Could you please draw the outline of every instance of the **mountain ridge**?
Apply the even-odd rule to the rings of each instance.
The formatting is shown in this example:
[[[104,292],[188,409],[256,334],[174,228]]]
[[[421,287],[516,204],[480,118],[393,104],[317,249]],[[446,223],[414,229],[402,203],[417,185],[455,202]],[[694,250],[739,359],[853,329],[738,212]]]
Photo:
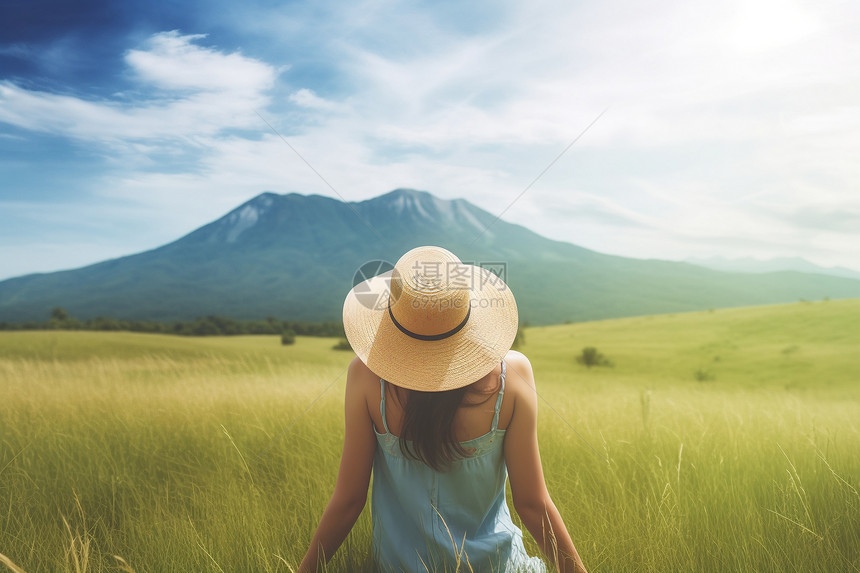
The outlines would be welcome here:
[[[368,260],[396,261],[406,250],[425,244],[441,245],[472,264],[497,264],[516,295],[522,320],[538,324],[795,301],[803,299],[860,297],[860,280],[788,272],[753,275],[721,272],[681,262],[633,259],[603,254],[573,244],[550,240],[522,226],[509,223],[463,199],[443,200],[425,191],[398,189],[367,200],[347,203],[321,195],[261,193],[217,219],[155,249],[70,270],[24,276],[0,281],[0,321],[44,320],[52,307],[61,306],[81,319],[103,316],[126,319],[173,320],[216,314],[241,319],[274,316],[297,320],[339,320],[343,298],[352,285],[353,272]]]
[[[860,271],[841,266],[824,267],[813,263],[801,257],[781,257],[762,259],[747,257],[728,258],[719,256],[697,258],[688,258],[683,261],[703,267],[730,272],[758,273],[790,270],[809,273],[860,279]]]

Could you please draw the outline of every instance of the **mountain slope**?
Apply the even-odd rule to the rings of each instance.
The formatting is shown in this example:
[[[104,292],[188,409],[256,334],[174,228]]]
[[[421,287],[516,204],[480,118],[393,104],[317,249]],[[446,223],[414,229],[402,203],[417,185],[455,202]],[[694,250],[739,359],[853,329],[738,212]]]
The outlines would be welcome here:
[[[352,284],[353,273],[363,262],[380,259],[394,262],[407,249],[430,243],[448,248],[467,262],[506,265],[506,278],[517,297],[522,320],[540,324],[734,306],[767,304],[804,299],[860,297],[860,280],[790,272],[751,275],[720,272],[684,263],[632,259],[602,254],[567,243],[548,240],[523,227],[505,222],[464,200],[443,201],[425,192],[401,189],[363,202],[345,203],[325,196],[263,193],[219,219],[157,249],[69,271],[25,276],[0,282],[0,321],[44,320],[53,306],[64,306],[74,317],[87,318],[101,315],[128,319],[173,320],[213,314],[242,318],[260,318],[269,315],[300,320],[339,320],[343,298]]]

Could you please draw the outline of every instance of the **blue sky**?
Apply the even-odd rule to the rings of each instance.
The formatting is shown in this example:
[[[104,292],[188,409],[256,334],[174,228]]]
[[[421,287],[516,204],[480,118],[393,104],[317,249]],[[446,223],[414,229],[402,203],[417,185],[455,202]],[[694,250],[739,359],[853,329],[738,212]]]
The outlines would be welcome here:
[[[642,258],[802,256],[821,265],[860,268],[860,65],[860,5],[849,2],[804,2],[792,0],[537,2],[151,2],[12,0],[0,4],[0,278],[77,266],[161,246],[212,220],[262,191],[334,194],[265,124],[269,121],[346,200],[362,200],[402,186],[424,189],[444,198],[462,197],[499,214],[562,149],[603,110],[608,110],[574,147],[505,213],[505,218],[548,236],[604,252]]]

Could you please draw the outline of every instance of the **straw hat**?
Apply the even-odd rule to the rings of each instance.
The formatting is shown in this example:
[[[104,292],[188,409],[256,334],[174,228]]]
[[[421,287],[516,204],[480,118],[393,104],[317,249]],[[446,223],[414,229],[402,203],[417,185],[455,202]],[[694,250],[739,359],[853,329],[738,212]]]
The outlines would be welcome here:
[[[443,391],[462,387],[481,379],[498,364],[512,345],[518,327],[518,314],[514,297],[504,281],[487,269],[463,263],[452,253],[440,247],[425,246],[413,249],[402,256],[393,269],[356,285],[348,294],[344,303],[343,318],[346,336],[357,355],[375,374],[401,387],[424,391]]]

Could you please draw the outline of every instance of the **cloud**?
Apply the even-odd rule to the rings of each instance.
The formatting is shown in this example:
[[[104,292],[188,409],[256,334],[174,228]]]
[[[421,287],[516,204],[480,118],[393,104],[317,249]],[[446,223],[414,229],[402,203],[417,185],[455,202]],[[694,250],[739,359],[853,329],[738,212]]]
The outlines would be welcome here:
[[[575,192],[564,195],[541,200],[541,207],[547,211],[553,219],[569,223],[588,223],[612,227],[635,228],[654,228],[659,225],[659,221],[644,213],[639,213],[623,206],[608,198],[581,192]]]
[[[169,90],[186,90],[192,92],[212,92],[251,97],[272,87],[275,77],[272,67],[260,61],[242,56],[240,53],[224,54],[213,49],[203,48],[192,43],[206,38],[206,34],[181,35],[176,30],[153,35],[147,42],[147,50],[129,50],[124,59],[143,83]]]
[[[159,90],[149,97],[130,101],[118,99],[111,101],[88,100],[74,96],[26,89],[8,80],[0,82],[0,121],[30,130],[60,135],[86,141],[124,143],[136,140],[161,139],[179,139],[193,146],[195,137],[215,134],[233,128],[257,127],[259,119],[254,112],[270,103],[267,91],[272,88],[277,74],[273,67],[238,53],[226,54],[193,43],[206,37],[202,35],[182,35],[175,31],[156,34],[149,39],[146,50],[130,50],[125,58],[138,81],[138,88],[145,90]]]
[[[803,229],[835,234],[856,235],[860,227],[860,201],[855,201],[851,204],[847,201],[833,205],[821,204],[808,204],[798,207],[793,205],[782,209],[771,207],[765,211],[777,220],[795,227],[799,227]]]
[[[33,48],[23,43],[11,43],[13,44],[0,45],[0,56],[12,57],[16,58],[27,59],[33,57],[34,53]]]
[[[338,111],[342,106],[336,103],[320,97],[311,90],[306,88],[302,88],[289,96],[290,101],[301,107],[319,111],[328,112]]]

